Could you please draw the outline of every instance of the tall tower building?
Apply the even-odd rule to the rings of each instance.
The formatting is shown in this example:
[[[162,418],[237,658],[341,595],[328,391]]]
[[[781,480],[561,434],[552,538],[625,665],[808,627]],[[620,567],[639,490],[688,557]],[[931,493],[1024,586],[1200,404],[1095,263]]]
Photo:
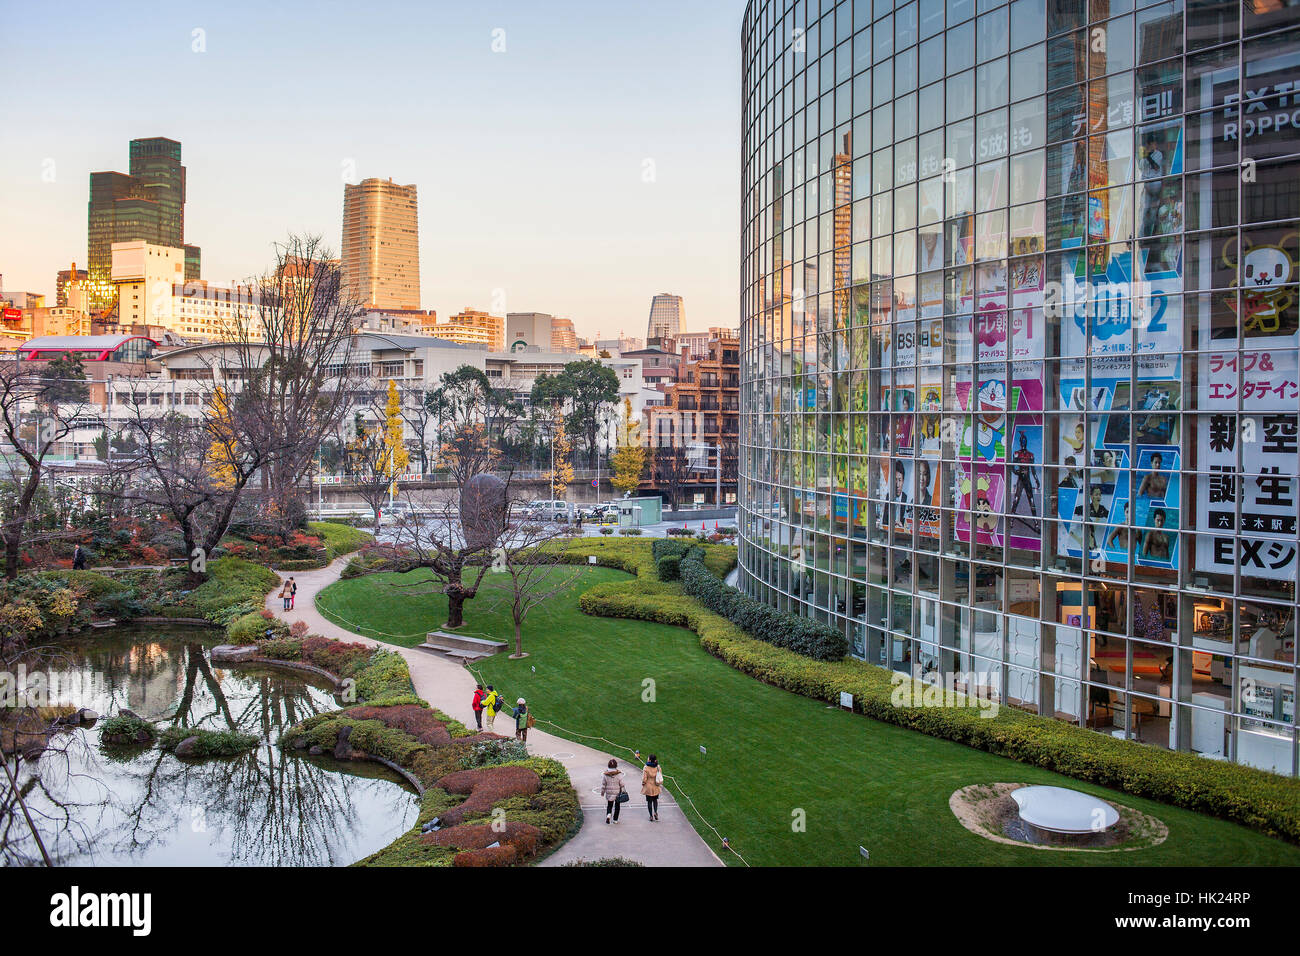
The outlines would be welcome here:
[[[684,308],[682,296],[663,293],[653,297],[647,327],[647,338],[674,337],[684,328]]]
[[[341,265],[344,285],[365,308],[415,310],[420,308],[420,291],[417,186],[396,184],[392,181],[372,178],[355,185],[345,184]]]
[[[129,147],[129,173],[110,171],[90,173],[87,268],[92,308],[111,306],[114,289],[111,280],[113,243],[142,241],[169,248],[184,248],[186,252],[185,279],[199,278],[200,272],[200,249],[184,244],[184,207],[186,196],[186,169],[181,163],[181,143],[170,139],[155,137],[130,141]]]

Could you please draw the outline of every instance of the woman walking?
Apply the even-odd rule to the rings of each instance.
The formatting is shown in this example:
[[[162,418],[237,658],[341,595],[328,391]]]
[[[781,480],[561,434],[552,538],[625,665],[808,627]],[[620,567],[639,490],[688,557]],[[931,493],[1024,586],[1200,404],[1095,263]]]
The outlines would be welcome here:
[[[296,593],[298,588],[296,582],[292,576],[290,576],[289,581],[290,591],[289,610],[293,610],[295,606]]]
[[[286,581],[283,587],[280,595],[282,599],[282,609],[287,612],[290,609],[291,597],[291,585]]]
[[[617,761],[611,758],[602,776],[601,795],[605,798],[607,805],[606,823],[618,822],[620,803],[626,799],[622,773],[618,768]]]
[[[650,754],[642,773],[642,786],[641,791],[646,799],[647,809],[651,822],[658,822],[658,802],[662,787],[663,775],[655,754]]]

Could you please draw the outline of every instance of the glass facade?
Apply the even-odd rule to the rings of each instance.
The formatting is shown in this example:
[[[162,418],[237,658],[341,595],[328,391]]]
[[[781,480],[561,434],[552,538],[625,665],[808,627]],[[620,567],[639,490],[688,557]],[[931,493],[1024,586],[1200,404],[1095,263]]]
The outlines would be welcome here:
[[[992,696],[1004,704],[1159,746],[1296,774],[1297,564],[1300,499],[1300,3],[1189,0],[753,0],[743,26],[740,587],[777,606],[843,627],[855,656],[908,674]]]

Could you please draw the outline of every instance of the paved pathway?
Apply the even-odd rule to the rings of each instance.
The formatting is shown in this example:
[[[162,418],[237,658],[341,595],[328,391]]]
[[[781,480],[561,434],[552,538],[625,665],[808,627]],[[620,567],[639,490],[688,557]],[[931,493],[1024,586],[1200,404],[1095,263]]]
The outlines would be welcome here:
[[[666,788],[660,799],[660,822],[650,823],[640,791],[640,763],[619,759],[631,800],[622,806],[619,824],[604,824],[605,801],[595,792],[610,757],[616,756],[543,732],[536,726],[529,733],[528,749],[535,755],[553,757],[565,765],[576,789],[585,819],[579,833],[543,862],[543,866],[555,866],[581,859],[592,860],[607,857],[621,857],[636,860],[647,866],[722,866],[722,862],[696,832]],[[475,687],[475,678],[464,666],[431,651],[383,644],[345,629],[329,621],[316,610],[314,598],[318,592],[338,579],[348,560],[347,555],[321,570],[292,573],[298,586],[294,611],[282,612],[278,586],[267,598],[265,606],[287,622],[305,621],[311,632],[337,639],[384,647],[401,653],[408,664],[417,693],[429,703],[471,727],[475,725],[470,704]],[[504,713],[497,721],[505,720],[507,733],[511,719]]]

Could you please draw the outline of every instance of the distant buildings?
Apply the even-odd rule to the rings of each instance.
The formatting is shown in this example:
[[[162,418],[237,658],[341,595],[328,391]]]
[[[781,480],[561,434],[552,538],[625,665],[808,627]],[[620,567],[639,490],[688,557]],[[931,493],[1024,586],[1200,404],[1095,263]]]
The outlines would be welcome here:
[[[111,171],[90,173],[90,196],[88,205],[87,266],[91,308],[98,310],[111,306],[114,289],[111,281],[112,249],[114,243],[144,241],[154,245],[182,250],[182,279],[196,279],[200,276],[201,256],[199,247],[184,244],[184,207],[186,196],[186,169],[181,163],[181,143],[169,139],[156,137],[131,141],[129,148],[129,174]]]
[[[666,337],[675,337],[685,326],[683,297],[666,293],[662,293],[653,297],[647,325],[647,339]]]
[[[466,307],[459,313],[450,317],[445,323],[437,325],[428,331],[440,338],[461,344],[484,345],[489,351],[500,352],[505,350],[505,318]]]
[[[89,270],[77,269],[74,261],[69,269],[58,271],[56,278],[56,304],[60,307],[65,307],[69,305],[68,295],[69,285],[76,283],[85,283],[89,278]]]
[[[372,178],[357,184],[345,184],[342,236],[341,263],[345,288],[367,309],[419,310],[421,302],[417,186],[396,184],[391,180]]]
[[[533,349],[555,352],[576,353],[578,349],[578,342],[572,319],[558,318],[546,313],[508,313],[506,317],[506,349],[510,351]]]
[[[257,320],[257,297],[254,289],[244,286],[228,287],[211,284],[203,280],[186,278],[186,253],[184,249],[160,246],[145,242],[114,243],[110,278],[116,289],[118,306],[118,324],[125,327],[144,325],[163,327],[185,337],[206,340],[235,337]]]

